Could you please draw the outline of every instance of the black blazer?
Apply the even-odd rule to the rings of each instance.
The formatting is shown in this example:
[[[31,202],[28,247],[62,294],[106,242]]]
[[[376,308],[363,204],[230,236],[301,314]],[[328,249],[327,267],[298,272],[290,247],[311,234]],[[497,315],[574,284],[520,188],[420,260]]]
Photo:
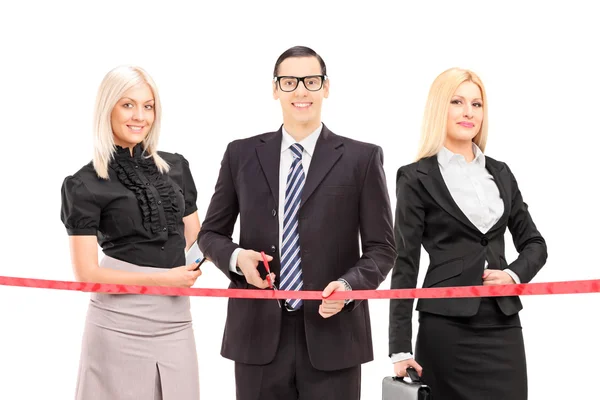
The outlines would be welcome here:
[[[397,256],[391,279],[391,287],[395,289],[416,287],[422,243],[430,258],[429,266],[422,287],[442,287],[482,285],[485,260],[491,269],[501,269],[509,268],[518,275],[522,283],[530,282],[547,260],[546,243],[534,223],[523,200],[514,176],[506,164],[486,156],[486,167],[493,177],[504,203],[504,213],[496,224],[485,234],[472,224],[454,201],[442,177],[436,155],[400,168],[397,173],[397,198],[395,228]],[[413,300],[390,300],[389,353],[411,352]],[[477,313],[481,298],[457,298],[453,299],[419,299],[416,310],[447,316],[472,316]],[[496,298],[500,309],[507,315],[515,314],[523,308],[518,296]],[[514,262],[508,264],[505,257],[504,235],[508,226],[519,255]]]
[[[355,290],[377,288],[391,270],[396,255],[393,240],[393,220],[383,167],[383,155],[380,147],[335,135],[324,126],[313,155],[303,191],[299,213],[299,228],[304,290],[321,291],[331,282],[343,277]],[[275,283],[279,284],[280,261],[279,256],[279,227],[277,218],[279,195],[279,174],[282,134],[281,130],[229,143],[223,159],[216,187],[198,238],[199,247],[231,281],[230,288],[256,288],[247,284],[244,277],[229,271],[231,253],[238,247],[266,252],[274,257],[269,268],[278,276]],[[326,320],[318,314],[319,301],[304,301],[304,312],[306,339],[310,358],[314,367],[321,370],[338,370],[373,360],[369,309],[366,301],[355,301],[348,304],[343,311]],[[224,357],[246,364],[266,364],[274,360],[279,340],[282,312],[275,300],[230,299],[221,353]],[[232,233],[239,213],[240,219],[240,236],[239,245],[232,242]],[[362,257],[359,245],[359,234],[362,241]],[[264,268],[259,264],[260,273],[265,276]]]

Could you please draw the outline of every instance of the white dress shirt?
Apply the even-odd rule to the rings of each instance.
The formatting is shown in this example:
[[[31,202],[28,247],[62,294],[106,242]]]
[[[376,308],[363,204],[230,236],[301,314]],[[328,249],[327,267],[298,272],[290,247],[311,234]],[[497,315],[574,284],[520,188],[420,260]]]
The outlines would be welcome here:
[[[453,153],[444,146],[437,155],[441,174],[448,189],[454,201],[472,223],[484,234],[492,228],[504,213],[504,204],[497,186],[492,175],[485,167],[485,156],[474,142],[473,149],[475,157],[472,162],[467,162],[463,155]],[[412,358],[412,353],[400,353],[392,355],[391,359],[393,363],[407,359]],[[521,283],[518,275],[509,269],[504,269],[513,279],[517,283]],[[486,259],[484,266],[487,270],[488,264]]]
[[[473,144],[474,160],[468,164],[463,155],[453,153],[445,147],[441,149],[437,156],[441,174],[451,195],[455,202],[467,217],[482,233],[486,233],[501,217],[504,211],[504,205],[497,186],[492,176],[485,167],[485,157],[477,145]]]

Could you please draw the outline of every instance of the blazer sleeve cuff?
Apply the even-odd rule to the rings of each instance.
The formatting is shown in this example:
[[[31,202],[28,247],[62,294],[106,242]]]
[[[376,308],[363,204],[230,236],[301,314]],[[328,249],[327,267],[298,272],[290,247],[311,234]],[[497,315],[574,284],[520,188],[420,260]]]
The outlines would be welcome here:
[[[520,284],[521,282],[520,278],[519,277],[515,272],[510,269],[504,269],[503,271],[510,275],[516,284]]]

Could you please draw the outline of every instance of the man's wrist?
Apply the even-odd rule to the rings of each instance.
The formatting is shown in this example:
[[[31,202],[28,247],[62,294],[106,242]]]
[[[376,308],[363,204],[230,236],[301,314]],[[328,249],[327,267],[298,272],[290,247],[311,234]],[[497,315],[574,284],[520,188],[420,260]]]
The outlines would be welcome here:
[[[352,291],[352,287],[350,285],[345,279],[341,278],[337,280],[343,283],[345,291]],[[345,306],[346,305],[354,300],[351,299],[346,299],[344,302]]]

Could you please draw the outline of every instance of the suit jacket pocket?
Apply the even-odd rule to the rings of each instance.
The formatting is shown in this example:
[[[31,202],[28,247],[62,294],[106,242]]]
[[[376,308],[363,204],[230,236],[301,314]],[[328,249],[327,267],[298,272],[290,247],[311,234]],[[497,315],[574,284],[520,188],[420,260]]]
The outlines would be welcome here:
[[[508,268],[508,264],[504,256],[502,255],[499,256],[500,262],[500,267],[499,269],[503,270],[507,268]]]
[[[464,263],[462,258],[454,259],[454,260],[430,267],[428,271],[424,280],[423,287],[429,287],[436,286],[440,283],[450,279],[459,275],[462,273]]]
[[[229,289],[248,289],[250,285],[246,281],[244,276],[243,275],[238,277],[234,275],[235,279],[231,280],[229,287]],[[252,289],[257,289],[259,288],[252,287]]]
[[[353,194],[356,193],[356,188],[353,186],[323,186],[322,191],[325,195],[332,196],[348,196]]]

